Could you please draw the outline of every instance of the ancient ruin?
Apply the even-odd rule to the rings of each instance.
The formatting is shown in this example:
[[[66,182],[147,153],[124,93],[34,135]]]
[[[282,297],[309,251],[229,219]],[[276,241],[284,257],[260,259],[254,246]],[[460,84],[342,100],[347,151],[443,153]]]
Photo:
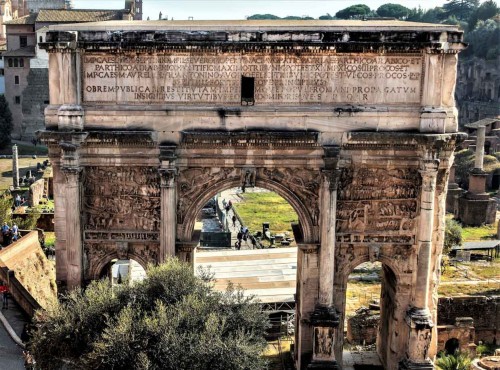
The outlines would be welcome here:
[[[436,319],[437,291],[443,237],[447,179],[458,139],[454,93],[458,52],[463,49],[462,34],[455,26],[383,21],[154,21],[150,22],[112,22],[52,26],[43,47],[50,53],[50,104],[46,110],[46,129],[40,136],[48,144],[54,175],[57,278],[60,287],[75,288],[99,277],[107,263],[114,258],[132,258],[144,266],[175,255],[189,262],[198,240],[193,240],[194,219],[205,203],[219,191],[248,183],[277,192],[295,208],[300,222],[297,280],[295,361],[298,369],[330,369],[342,367],[345,295],[348,274],[358,265],[367,261],[380,261],[384,267],[377,351],[386,369],[430,369],[437,350]]]

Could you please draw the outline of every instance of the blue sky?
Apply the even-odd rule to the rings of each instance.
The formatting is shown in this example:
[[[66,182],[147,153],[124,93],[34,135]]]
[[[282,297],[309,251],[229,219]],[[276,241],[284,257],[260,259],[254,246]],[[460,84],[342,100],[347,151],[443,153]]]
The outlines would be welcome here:
[[[333,15],[338,11],[351,5],[363,3],[374,9],[385,3],[398,3],[411,8],[416,7],[429,8],[443,5],[446,0],[365,0],[276,0],[143,0],[144,8],[144,19],[158,19],[159,12],[175,20],[185,20],[192,16],[195,20],[210,19],[243,19],[247,16],[258,13],[270,13],[282,17],[289,15],[295,15],[302,16],[307,15],[315,18],[327,13]],[[120,9],[124,7],[125,0],[108,0],[104,1],[88,0],[73,0],[74,8],[87,9]]]

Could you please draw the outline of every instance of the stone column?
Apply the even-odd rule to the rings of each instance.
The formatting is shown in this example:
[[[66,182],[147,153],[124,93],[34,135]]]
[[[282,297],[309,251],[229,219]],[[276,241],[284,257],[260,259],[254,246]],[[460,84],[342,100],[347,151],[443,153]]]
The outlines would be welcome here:
[[[19,189],[19,169],[18,154],[18,150],[17,145],[13,145],[12,150],[12,168],[13,188],[15,189]]]
[[[321,236],[320,259],[319,282],[319,290],[317,306],[311,316],[311,322],[314,328],[313,337],[313,357],[308,369],[335,369],[339,368],[335,358],[334,349],[334,340],[339,323],[339,317],[336,310],[333,305],[333,290],[335,261],[336,221],[337,187],[340,171],[336,170],[332,171],[324,171],[321,192]]]
[[[66,180],[64,189],[65,209],[65,214],[67,250],[67,286],[69,290],[80,287],[82,283],[83,275],[83,250],[81,220],[81,197],[82,195],[80,181],[81,168],[77,167],[63,167],[62,171]]]
[[[160,168],[161,184],[161,217],[160,240],[160,251],[159,262],[164,262],[169,257],[175,256],[176,226],[176,193],[175,180],[176,172],[175,168]]]
[[[429,308],[429,301],[431,284],[432,272],[431,264],[432,260],[432,246],[434,223],[434,208],[436,189],[436,185],[439,161],[435,160],[427,160],[423,162],[420,172],[422,179],[422,185],[420,207],[420,217],[418,233],[418,259],[414,305],[407,313],[406,321],[410,328],[410,333],[407,358],[402,365],[402,369],[433,369],[433,365],[428,355],[430,345],[432,336],[432,327],[434,326]]]
[[[481,126],[477,128],[476,150],[475,157],[475,168],[478,169],[482,170],[483,168],[484,153],[485,137],[486,128],[485,126]]]

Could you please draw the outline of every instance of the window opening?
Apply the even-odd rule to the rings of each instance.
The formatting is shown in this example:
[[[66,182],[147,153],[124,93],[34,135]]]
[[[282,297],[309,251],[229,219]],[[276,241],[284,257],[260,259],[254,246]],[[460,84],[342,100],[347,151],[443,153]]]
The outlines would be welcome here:
[[[27,36],[20,36],[20,47],[24,47],[28,46]]]
[[[15,104],[21,104],[21,97],[19,96],[15,96]]]
[[[255,79],[254,77],[250,77],[242,76],[241,81],[241,104],[244,105],[253,105],[255,104],[254,93],[255,83]]]
[[[17,85],[19,85],[19,76],[15,75],[17,76],[14,76],[14,83]]]

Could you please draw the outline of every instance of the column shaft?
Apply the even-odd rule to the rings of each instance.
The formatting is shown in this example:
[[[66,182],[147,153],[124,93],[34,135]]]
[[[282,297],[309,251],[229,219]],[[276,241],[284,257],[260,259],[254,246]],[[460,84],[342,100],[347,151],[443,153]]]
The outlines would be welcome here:
[[[335,174],[328,173],[323,176],[323,181],[321,197],[321,237],[320,260],[319,296],[318,303],[320,306],[329,307],[333,306],[333,289],[334,277],[335,255],[335,236],[337,191]]]
[[[424,169],[420,171],[422,176],[422,189],[420,209],[420,217],[418,237],[419,251],[418,255],[417,278],[417,290],[415,296],[415,306],[422,309],[428,309],[428,302],[431,273],[432,247],[432,239],[434,223],[434,208],[435,194],[437,175],[437,163],[434,162],[430,163],[426,163]]]
[[[475,157],[475,165],[474,167],[479,169],[483,169],[484,152],[485,138],[485,134],[486,128],[487,127],[483,126],[477,128],[476,150]]]
[[[66,232],[67,248],[67,260],[68,268],[67,285],[68,289],[80,287],[82,283],[83,273],[83,248],[81,222],[81,203],[80,168],[63,168],[64,175],[66,176],[65,197]]]
[[[160,240],[160,262],[164,261],[169,257],[175,256],[176,224],[176,199],[175,176],[175,169],[160,169],[161,179],[161,217]]]

